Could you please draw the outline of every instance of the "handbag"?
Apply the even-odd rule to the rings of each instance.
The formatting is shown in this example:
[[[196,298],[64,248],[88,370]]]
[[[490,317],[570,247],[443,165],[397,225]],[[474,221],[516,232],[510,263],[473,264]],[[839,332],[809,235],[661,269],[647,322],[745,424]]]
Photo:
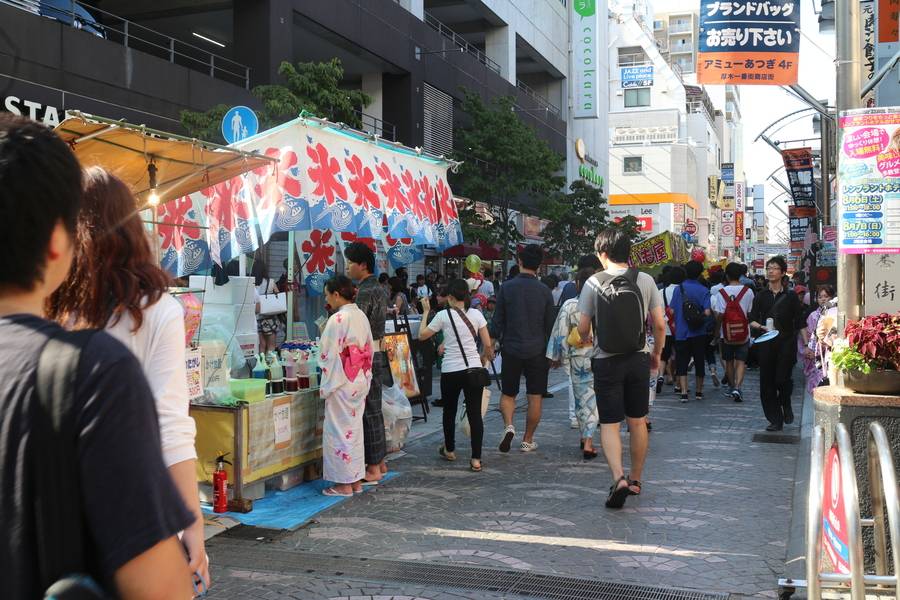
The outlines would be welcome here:
[[[287,293],[281,293],[277,292],[262,294],[260,296],[260,305],[259,316],[271,316],[283,314],[287,312]],[[269,281],[267,280],[267,290]]]
[[[457,418],[457,424],[461,429],[464,435],[471,438],[471,429],[468,421],[465,402],[461,402]],[[481,412],[482,420],[485,416],[488,409],[491,396],[491,392],[489,388],[485,388],[482,393]]]
[[[476,367],[469,367],[468,360],[454,321],[452,317],[451,308],[447,307],[448,317],[452,327],[460,349],[465,366],[467,367],[465,371],[467,383],[473,386],[484,387],[490,386],[490,377],[487,369],[482,366]],[[475,336],[475,330],[463,312],[458,309],[454,309],[460,316],[469,329],[477,344],[477,339]]]
[[[567,337],[566,341],[569,346],[574,349],[579,349],[587,347],[591,345],[591,342],[587,341],[583,341],[579,332],[577,326],[571,328]]]

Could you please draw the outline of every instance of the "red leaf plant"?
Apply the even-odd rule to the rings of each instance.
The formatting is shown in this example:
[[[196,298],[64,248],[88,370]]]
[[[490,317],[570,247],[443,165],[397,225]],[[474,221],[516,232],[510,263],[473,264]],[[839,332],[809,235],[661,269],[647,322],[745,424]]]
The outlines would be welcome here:
[[[849,321],[845,329],[845,335],[851,347],[864,356],[873,368],[900,370],[900,312],[893,314],[884,313],[866,317],[858,321]]]

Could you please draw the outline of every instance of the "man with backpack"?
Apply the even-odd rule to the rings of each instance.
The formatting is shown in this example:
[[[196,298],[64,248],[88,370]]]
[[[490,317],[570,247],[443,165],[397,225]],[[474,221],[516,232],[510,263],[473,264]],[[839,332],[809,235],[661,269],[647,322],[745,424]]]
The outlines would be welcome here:
[[[740,264],[732,262],[726,266],[725,273],[727,284],[711,296],[711,307],[716,316],[719,332],[722,342],[722,357],[725,362],[726,375],[730,388],[730,395],[735,402],[743,402],[741,387],[745,373],[745,367],[750,347],[750,339],[749,314],[753,304],[754,296],[752,289],[741,282],[742,269]]]
[[[674,312],[676,325],[675,344],[676,375],[680,392],[680,402],[688,403],[687,375],[691,359],[694,363],[696,385],[695,400],[702,400],[705,372],[706,348],[709,342],[707,331],[707,317],[711,316],[709,290],[697,280],[703,272],[703,265],[695,261],[690,261],[684,265],[685,281],[674,290],[670,305]]]
[[[42,317],[45,301],[65,281],[71,265],[82,191],[81,168],[68,146],[47,127],[18,116],[0,113],[0,235],[8,244],[0,272],[0,434],[0,572],[5,598],[13,600],[41,598],[50,587],[80,598],[192,598],[193,592],[185,550],[176,535],[194,521],[163,463],[154,398],[137,360],[124,346],[103,331],[68,332]]]
[[[661,296],[653,277],[628,266],[632,243],[626,233],[618,229],[610,228],[600,232],[595,243],[596,252],[604,270],[591,277],[582,289],[578,304],[579,320],[578,331],[583,341],[593,340],[592,366],[601,433],[601,444],[613,478],[606,504],[607,508],[622,508],[628,495],[638,495],[642,492],[641,476],[648,448],[648,433],[646,418],[649,411],[649,373],[658,369],[665,338],[665,321]],[[623,468],[620,426],[623,420],[627,421],[630,433],[631,470],[627,477]],[[652,354],[647,342],[648,314],[654,341]]]

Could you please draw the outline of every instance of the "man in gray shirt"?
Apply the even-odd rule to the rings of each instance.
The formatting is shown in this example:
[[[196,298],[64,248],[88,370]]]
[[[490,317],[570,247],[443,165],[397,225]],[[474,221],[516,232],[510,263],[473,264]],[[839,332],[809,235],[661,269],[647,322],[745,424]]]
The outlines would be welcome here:
[[[605,505],[610,508],[622,508],[627,496],[641,494],[641,475],[648,448],[648,434],[646,419],[649,409],[649,392],[651,379],[654,385],[665,340],[665,324],[662,297],[652,276],[629,268],[628,262],[631,250],[631,241],[623,230],[608,228],[598,235],[595,247],[604,271],[593,276],[585,285],[579,298],[579,333],[585,342],[593,337],[594,347],[592,365],[601,432],[601,444],[613,477],[613,483]],[[592,331],[592,323],[614,325],[623,321],[618,315],[612,319],[604,311],[617,312],[623,297],[638,314],[627,322],[636,331],[618,331],[611,337],[609,331]],[[627,478],[623,469],[620,427],[622,420],[627,420],[630,432],[631,470]],[[617,351],[626,337],[635,350],[625,352]],[[647,322],[651,325],[654,343],[651,350],[647,339]],[[639,298],[634,291],[635,285],[640,290]]]

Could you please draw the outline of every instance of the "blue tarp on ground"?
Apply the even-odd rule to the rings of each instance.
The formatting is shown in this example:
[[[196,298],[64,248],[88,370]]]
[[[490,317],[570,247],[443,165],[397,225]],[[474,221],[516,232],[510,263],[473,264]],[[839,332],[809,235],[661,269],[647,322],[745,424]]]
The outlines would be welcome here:
[[[213,513],[211,505],[202,505],[204,514],[215,514],[219,516],[226,516],[243,524],[274,529],[295,529],[308,521],[321,512],[347,499],[340,497],[329,497],[322,495],[322,491],[332,483],[322,480],[317,480],[299,485],[286,491],[267,491],[265,497],[253,502],[253,510],[248,513],[227,512],[223,513]],[[389,472],[382,481],[382,485],[400,474],[395,472]]]

